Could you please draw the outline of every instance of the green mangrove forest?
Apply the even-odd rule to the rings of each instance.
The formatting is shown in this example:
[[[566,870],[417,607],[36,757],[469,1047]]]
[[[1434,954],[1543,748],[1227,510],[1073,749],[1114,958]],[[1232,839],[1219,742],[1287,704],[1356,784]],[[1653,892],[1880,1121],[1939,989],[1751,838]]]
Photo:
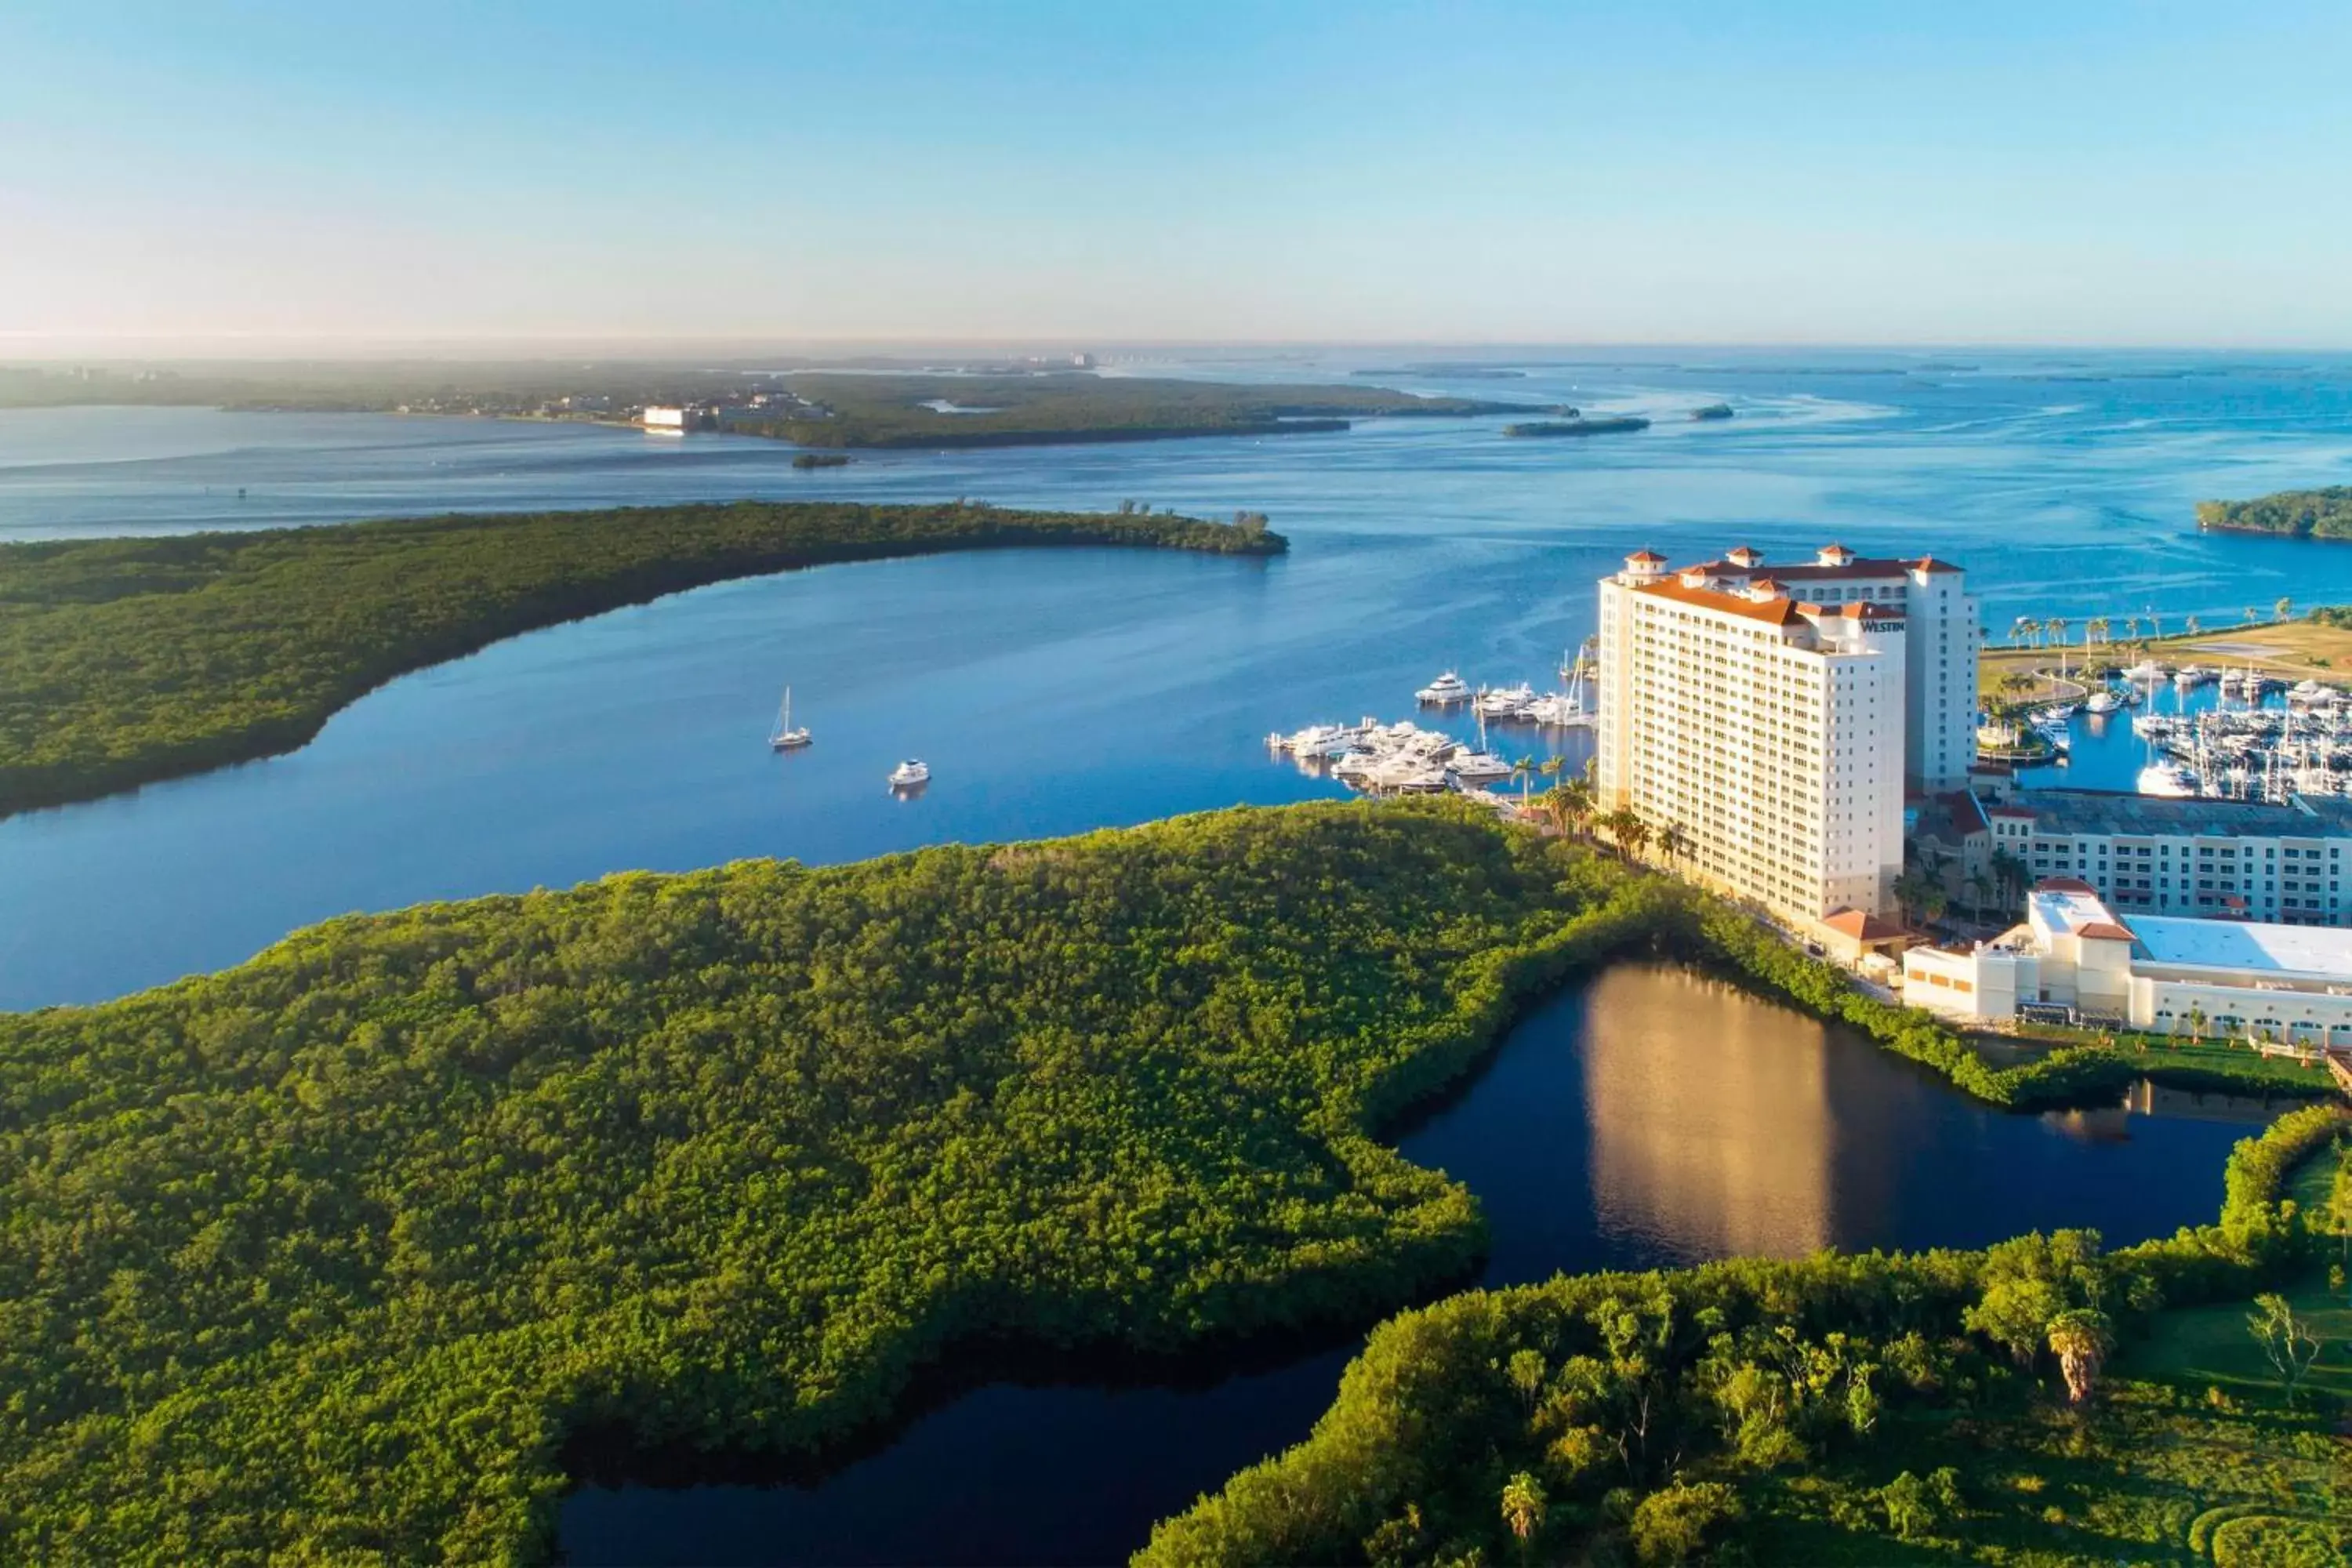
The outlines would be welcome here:
[[[1168,514],[1035,512],[958,504],[744,503],[398,520],[329,527],[0,545],[0,814],[54,805],[289,750],[307,742],[336,710],[389,679],[514,635],[713,582],[817,564],[991,547],[1086,545],[1142,546],[1246,555],[1280,553],[1287,542],[1257,520],[1231,526]]]
[[[2352,485],[2318,489],[2284,491],[2244,501],[2200,500],[2195,512],[2200,530],[2271,533],[2304,538],[2334,539],[2352,538]]]
[[[1817,1256],[1801,1261],[1733,1260],[1680,1271],[1562,1277],[1539,1286],[1466,1293],[1388,1321],[1373,1333],[1310,1438],[1158,1529],[1139,1564],[1633,1563],[2073,1564],[2100,1561],[2329,1565],[2352,1559],[2352,1510],[2333,1411],[2352,1393],[2341,1340],[2352,1322],[2341,1281],[2317,1279],[2352,1219],[2352,1172],[2326,1152],[2347,1124],[2340,1107],[2293,1111],[2233,1155],[2219,1223],[2109,1254],[2093,1231],[2026,1236],[1979,1251]],[[2327,1199],[2302,1203],[2289,1183],[2309,1165],[2330,1176]]]
[[[1452,397],[1424,397],[1383,388],[1340,385],[1239,384],[1166,378],[1101,376],[1081,372],[1016,375],[849,374],[806,371],[786,378],[786,384],[812,405],[772,419],[749,415],[730,417],[729,429],[784,439],[810,447],[949,447],[1137,440],[1343,429],[1357,417],[1465,416],[1529,412],[1529,405]],[[931,403],[947,403],[971,412],[940,412]]]
[[[1472,1068],[1527,1002],[1618,956],[1666,952],[1837,1016],[2006,1104],[2108,1092],[2131,1058],[2095,1048],[1995,1071],[1927,1018],[1871,1002],[1727,906],[1590,847],[1444,802],[1244,808],[1055,842],[935,848],[826,870],[766,861],[341,919],[296,933],[241,966],[110,1003],[0,1017],[0,1559],[42,1561],[515,1561],[547,1557],[570,1435],[623,1429],[647,1444],[807,1454],[887,1416],[918,1372],[993,1342],[1167,1352],[1252,1333],[1364,1321],[1462,1278],[1483,1253],[1483,1222],[1468,1192],[1379,1142],[1379,1132]],[[1982,1327],[2002,1253],[1761,1264],[1458,1299],[1381,1329],[1313,1440],[1161,1531],[1154,1561],[1496,1560],[1499,1493],[1525,1472],[1541,1543],[1714,1531],[1800,1451],[1877,1462],[1836,1425],[1980,1390],[1992,1420],[2032,1370],[1993,1375],[2032,1313],[2082,1298],[2126,1328],[2142,1310],[2243,1292],[2296,1261],[2299,1232],[2270,1195],[2324,1133],[2321,1110],[2234,1165],[2224,1226],[2102,1262],[2085,1238],[2018,1243],[2039,1295]],[[1714,1413],[1727,1397],[1772,1416],[1744,1458]]]

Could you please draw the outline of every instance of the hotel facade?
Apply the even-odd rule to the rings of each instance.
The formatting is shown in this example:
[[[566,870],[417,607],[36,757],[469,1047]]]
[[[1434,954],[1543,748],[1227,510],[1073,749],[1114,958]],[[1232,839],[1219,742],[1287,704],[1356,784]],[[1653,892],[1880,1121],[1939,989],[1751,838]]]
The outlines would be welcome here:
[[[1803,923],[1851,910],[1870,917],[1889,911],[1903,861],[1904,792],[1965,789],[1974,757],[1979,629],[1960,569],[1935,560],[1865,560],[1832,544],[1807,563],[1769,567],[1752,549],[1677,570],[1645,550],[1600,584],[1596,799],[1602,812],[1629,807],[1659,833],[1673,824],[1685,841],[1679,866],[1695,879]]]

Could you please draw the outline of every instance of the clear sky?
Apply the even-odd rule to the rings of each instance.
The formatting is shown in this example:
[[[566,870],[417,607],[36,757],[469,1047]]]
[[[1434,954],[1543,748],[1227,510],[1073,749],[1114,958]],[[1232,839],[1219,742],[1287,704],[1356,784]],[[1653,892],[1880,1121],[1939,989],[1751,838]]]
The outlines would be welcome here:
[[[167,4],[8,0],[0,17],[0,355],[89,344],[625,339],[1578,342],[2352,345],[2352,4],[1805,3],[1549,5],[1216,3],[691,5]]]

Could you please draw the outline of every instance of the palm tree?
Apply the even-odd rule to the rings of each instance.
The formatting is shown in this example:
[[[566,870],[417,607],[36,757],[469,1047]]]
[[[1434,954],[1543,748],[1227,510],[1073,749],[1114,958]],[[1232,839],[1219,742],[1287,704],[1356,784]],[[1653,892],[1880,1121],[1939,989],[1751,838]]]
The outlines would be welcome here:
[[[2192,615],[2186,617],[2185,622],[2185,631],[2186,635],[2192,637],[2200,634],[2200,619],[2196,616]]]
[[[1979,920],[1982,919],[1986,907],[1997,891],[1993,877],[1981,867],[1969,873],[1966,882],[1972,898],[1972,911]]]
[[[2289,618],[2292,606],[2290,597],[2283,595],[2275,601],[2273,607],[2273,619],[2279,621],[2284,621]]]
[[[2125,622],[2126,641],[2134,641],[2137,640],[2142,619],[2137,616],[2126,616]]]
[[[1658,841],[1661,850],[1670,862],[1678,862],[1690,847],[1686,833],[1678,823],[1670,821],[1660,830]]]
[[[1580,836],[1585,823],[1592,815],[1595,804],[1591,784],[1582,778],[1557,784],[1543,797],[1555,824],[1563,833],[1572,837]]]
[[[2149,636],[2157,638],[2161,636],[2161,625],[2160,618],[2152,609],[2145,612]]]
[[[1528,782],[1537,766],[1534,758],[1523,756],[1513,761],[1511,767],[1511,776],[1518,780],[1522,796],[1521,806],[1525,811],[1528,798]]]
[[[1523,1561],[1535,1532],[1541,1527],[1546,1512],[1546,1500],[1539,1483],[1530,1473],[1522,1471],[1513,1475],[1501,1492],[1501,1514],[1518,1542]]]
[[[1599,826],[1616,839],[1622,855],[1630,859],[1647,844],[1650,835],[1649,826],[1631,808],[1620,806],[1599,819]]]
[[[2021,896],[2026,885],[2028,868],[2024,861],[2006,848],[1999,848],[1994,851],[1991,868],[1996,882],[2004,895],[2012,899]]]
[[[2243,625],[2252,626],[2257,620],[2257,612],[2252,605],[2243,607]]]
[[[2014,646],[2021,642],[2036,629],[2036,625],[2030,616],[2021,615],[2013,619],[2011,642]]]
[[[2086,649],[2090,641],[2106,642],[2110,640],[2111,624],[2110,618],[2103,615],[2091,619],[2086,626]]]
[[[2108,1321],[2095,1310],[2077,1309],[2062,1311],[2051,1320],[2047,1329],[2050,1349],[2058,1356],[2068,1392],[2068,1403],[2077,1407],[2084,1404],[2093,1393],[2103,1359],[2113,1342]]]

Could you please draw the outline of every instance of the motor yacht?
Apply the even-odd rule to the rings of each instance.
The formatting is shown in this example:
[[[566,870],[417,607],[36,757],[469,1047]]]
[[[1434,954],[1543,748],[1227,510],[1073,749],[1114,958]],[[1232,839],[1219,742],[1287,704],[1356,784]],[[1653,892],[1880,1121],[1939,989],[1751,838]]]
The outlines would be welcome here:
[[[1457,779],[1465,783],[1476,783],[1508,777],[1514,773],[1513,763],[1502,757],[1489,752],[1473,751],[1457,755],[1446,765]]]
[[[2172,798],[2188,798],[2197,795],[2197,781],[2188,769],[2175,763],[2158,761],[2148,763],[2138,773],[2136,786],[2137,794]]]
[[[1471,700],[1475,694],[1455,671],[1447,670],[1416,693],[1417,700],[1425,705],[1450,706]]]
[[[1594,715],[1581,706],[1573,697],[1564,694],[1549,694],[1538,698],[1527,707],[1524,716],[1538,724],[1555,728],[1575,728],[1589,727],[1594,723]]]
[[[887,776],[887,784],[893,789],[908,789],[925,784],[930,780],[930,771],[925,763],[916,760],[902,761]]]
[[[2122,705],[2111,691],[2097,690],[2090,693],[2084,705],[2084,710],[2091,715],[2103,715],[2114,712]]]
[[[1507,720],[1520,718],[1537,698],[1531,686],[1523,683],[1514,688],[1497,688],[1481,692],[1476,696],[1475,710],[1480,716],[1491,720]]]

